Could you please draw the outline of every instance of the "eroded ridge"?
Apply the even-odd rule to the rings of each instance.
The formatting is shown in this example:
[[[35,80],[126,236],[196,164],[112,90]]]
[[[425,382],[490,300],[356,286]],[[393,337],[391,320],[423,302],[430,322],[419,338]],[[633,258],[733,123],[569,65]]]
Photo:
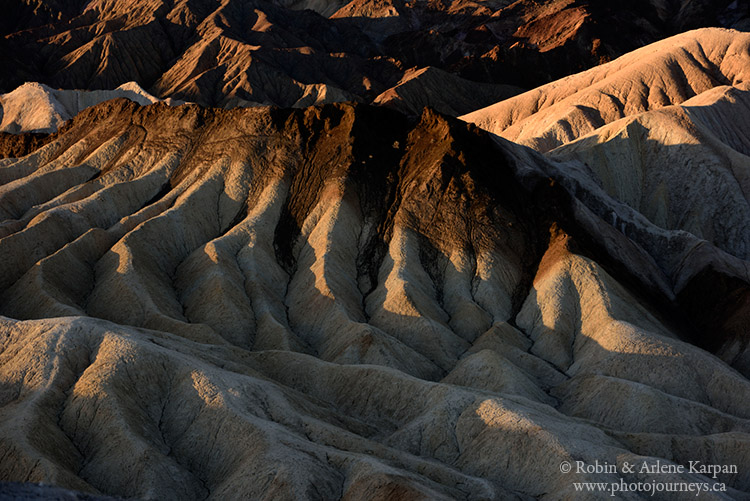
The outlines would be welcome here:
[[[220,498],[241,493],[250,497],[490,499],[574,498],[573,480],[603,481],[601,476],[560,472],[560,461],[701,461],[736,465],[747,473],[750,381],[718,358],[688,342],[670,277],[638,246],[579,201],[566,185],[551,178],[552,163],[528,149],[495,141],[477,128],[427,110],[417,120],[377,107],[334,105],[296,110],[147,106],[118,99],[90,108],[28,155],[0,160],[0,313],[0,475],[3,479],[47,482],[74,489],[145,498]],[[735,497],[750,491],[750,477],[745,473],[721,476]]]

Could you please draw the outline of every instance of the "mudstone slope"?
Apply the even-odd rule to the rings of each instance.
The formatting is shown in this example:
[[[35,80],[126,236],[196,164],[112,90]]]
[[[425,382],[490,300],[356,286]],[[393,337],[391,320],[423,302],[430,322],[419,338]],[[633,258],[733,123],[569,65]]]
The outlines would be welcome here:
[[[574,193],[586,193],[587,205],[648,253],[666,278],[669,293],[685,305],[696,343],[717,353],[747,375],[750,371],[748,344],[750,277],[747,264],[750,259],[750,187],[748,175],[748,127],[750,42],[748,33],[719,29],[701,29],[682,34],[635,51],[612,62],[528,92],[462,117],[500,136],[531,146],[556,162],[556,178]]]
[[[733,498],[744,499],[750,489],[748,446],[750,381],[727,363],[691,343],[680,300],[671,292],[669,279],[647,253],[595,212],[600,208],[553,178],[562,166],[527,148],[497,140],[475,127],[427,110],[417,119],[365,105],[328,105],[300,110],[257,109],[211,110],[194,106],[139,105],[122,99],[89,107],[27,155],[2,160],[1,288],[2,347],[0,351],[2,479],[44,482],[88,492],[146,498],[222,498],[239,494],[256,498],[580,499],[573,480],[619,481],[617,475],[561,474],[560,461],[700,461],[740,465],[741,474],[721,476]],[[715,481],[686,473],[674,481]]]
[[[686,29],[706,26],[747,27],[750,14],[747,2],[698,0],[617,2],[547,0],[540,2],[503,0],[484,2],[469,0],[438,1],[306,0],[141,0],[126,2],[107,0],[56,2],[37,0],[10,0],[0,27],[0,63],[13,71],[0,72],[0,90],[6,93],[31,80],[62,89],[110,90],[134,80],[154,96],[225,107],[264,104],[288,107],[354,100],[383,103],[411,112],[425,103],[447,114],[465,114],[518,92],[596,65]],[[424,89],[415,100],[413,87]],[[443,70],[452,76],[435,78]],[[417,79],[406,87],[403,82]]]
[[[0,134],[0,480],[44,483],[91,494],[145,499],[600,499],[575,490],[573,482],[649,482],[643,473],[562,473],[562,461],[677,465],[692,461],[738,466],[738,474],[670,474],[668,481],[726,484],[728,492],[701,493],[701,499],[750,499],[750,89],[746,86],[750,39],[738,31],[694,30],[506,100],[527,83],[496,77],[522,59],[535,83],[558,76],[554,65],[584,68],[671,32],[709,20],[740,25],[744,14],[738,2],[644,2],[640,14],[588,2],[26,2],[5,20],[4,55],[18,71],[0,76],[9,89],[25,80],[42,80],[55,87],[117,90],[144,104],[170,97],[227,107],[145,105],[111,95],[28,86],[44,99],[30,103],[3,95],[7,130],[57,130],[50,134]],[[602,18],[648,26],[641,41],[601,31]]]

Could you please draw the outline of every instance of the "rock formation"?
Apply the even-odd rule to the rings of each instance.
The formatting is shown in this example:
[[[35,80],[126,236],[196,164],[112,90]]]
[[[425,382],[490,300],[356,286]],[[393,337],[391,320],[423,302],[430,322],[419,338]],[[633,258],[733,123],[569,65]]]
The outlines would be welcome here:
[[[727,489],[700,493],[699,499],[750,499],[750,198],[750,35],[731,30],[707,29],[683,33],[615,59],[621,52],[700,23],[742,26],[745,5],[737,2],[638,2],[638,10],[592,2],[441,2],[280,0],[275,2],[50,1],[23,0],[1,21],[5,91],[35,80],[1,97],[0,157],[0,496],[167,499],[610,499],[609,493],[580,491],[574,482],[652,482],[655,476],[624,469],[625,463],[659,465],[675,470],[657,480]],[[608,63],[517,95],[523,86],[610,59]],[[715,475],[677,470],[692,461],[738,468]],[[616,472],[564,471],[564,463],[615,464]],[[512,67],[528,79],[496,78]],[[618,499],[643,499],[643,492],[623,492]],[[640,25],[636,39],[621,35]]]
[[[606,218],[599,217],[565,185],[550,178],[561,166],[524,147],[493,140],[479,129],[428,111],[418,119],[363,105],[329,105],[294,111],[262,108],[209,110],[194,106],[139,105],[122,99],[90,107],[30,155],[2,160],[1,211],[3,348],[0,354],[2,479],[48,482],[70,489],[141,498],[266,497],[303,498],[579,498],[573,480],[618,481],[618,476],[559,472],[560,461],[706,461],[747,466],[750,382],[727,364],[693,344],[679,313],[682,306],[662,268]],[[722,475],[731,496],[741,498],[750,488],[750,476]]]
[[[681,302],[694,331],[694,342],[715,352],[745,374],[750,374],[747,329],[750,313],[747,302],[750,286],[747,262],[750,258],[750,187],[747,168],[750,149],[746,131],[750,101],[748,79],[750,36],[734,30],[706,29],[686,33],[639,50],[620,59],[485,108],[463,117],[493,132],[548,153],[548,157],[568,163],[554,167],[551,175],[581,197],[585,205],[644,249],[664,275],[671,295]]]
[[[701,29],[682,34],[642,48],[611,62],[548,84],[465,115],[463,119],[505,138],[545,152],[576,139],[618,119],[678,104],[716,87],[738,85],[750,79],[750,34],[724,29]]]
[[[487,105],[489,94],[505,97],[508,87],[491,88],[491,84],[520,86],[528,89],[612,59],[637,48],[689,28],[704,26],[746,27],[750,15],[746,2],[694,0],[667,2],[652,0],[624,3],[561,0],[476,2],[468,0],[446,2],[420,1],[386,1],[252,0],[192,1],[140,0],[119,3],[110,0],[74,1],[10,0],[9,13],[0,23],[5,38],[0,38],[0,62],[14,70],[0,73],[0,91],[9,92],[27,81],[38,81],[54,88],[100,90],[112,89],[134,80],[156,97],[172,98],[214,106],[232,106],[239,102],[292,107],[306,96],[305,105],[354,100],[371,102],[394,87],[404,100],[403,80],[418,78],[421,86],[433,90],[403,104],[402,112],[426,103],[438,109],[443,102],[430,67],[444,70],[460,78],[461,88],[476,84],[472,92],[461,92],[463,102],[478,97],[473,110]],[[463,104],[456,112],[471,112]]]

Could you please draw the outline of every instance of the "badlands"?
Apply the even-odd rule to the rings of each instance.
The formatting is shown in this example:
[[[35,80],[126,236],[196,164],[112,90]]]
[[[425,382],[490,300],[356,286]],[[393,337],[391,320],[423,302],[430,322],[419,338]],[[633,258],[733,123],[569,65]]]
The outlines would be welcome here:
[[[121,2],[95,0],[86,4],[31,1],[3,26],[8,47],[44,47],[38,55],[4,61],[0,146],[0,475],[0,497],[86,495],[147,499],[750,499],[750,33],[709,27],[655,41],[711,15],[742,27],[742,11],[735,2],[655,4],[642,49],[601,40],[595,62],[587,45],[598,19],[634,16],[625,8],[597,9],[587,2],[453,2],[262,3],[267,12],[236,1],[134,2],[139,9],[123,10]],[[426,50],[459,36],[450,22],[475,23],[481,16],[493,18],[474,28],[489,38],[493,26],[523,34],[528,62],[538,66],[524,81],[491,77],[514,63],[506,45],[482,63],[483,39],[464,34],[464,62]],[[352,55],[330,29],[352,34],[386,53],[419,41],[428,64],[409,64],[406,55]],[[652,484],[706,486],[696,493],[580,491],[580,482]],[[553,63],[563,51],[585,71],[521,92],[555,77]],[[159,30],[169,34],[153,59],[124,58],[137,44],[157,44]],[[303,33],[331,45],[288,45],[288,60],[278,48]],[[289,73],[305,55],[314,60],[299,79]],[[688,468],[695,463],[728,467],[714,475]],[[328,78],[337,71],[354,79],[335,87]],[[347,69],[320,63],[336,56]],[[254,29],[237,23],[253,13]],[[607,463],[606,471],[578,467]]]

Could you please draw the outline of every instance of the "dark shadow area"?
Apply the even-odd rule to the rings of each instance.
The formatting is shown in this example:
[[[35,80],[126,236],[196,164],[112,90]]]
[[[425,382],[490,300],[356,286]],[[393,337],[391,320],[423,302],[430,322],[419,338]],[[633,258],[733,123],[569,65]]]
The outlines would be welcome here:
[[[642,303],[656,305],[662,321],[692,343],[721,357],[747,376],[749,372],[746,353],[750,339],[750,277],[747,269],[748,225],[739,226],[726,220],[741,210],[747,212],[747,199],[734,169],[739,169],[714,140],[699,144],[662,144],[651,138],[650,131],[637,121],[628,125],[626,136],[618,135],[599,145],[595,136],[578,141],[574,149],[564,146],[554,152],[556,157],[605,162],[594,168],[601,172],[610,172],[611,178],[601,179],[589,168],[599,187],[593,183],[586,186],[571,179],[564,181],[582,202],[600,218],[600,227],[610,227],[637,245],[640,251],[648,255],[661,272],[675,299],[666,297],[654,286],[645,283],[630,289],[647,292]],[[595,260],[608,266],[608,270],[622,270],[624,263],[612,262],[613,255],[601,247],[602,237],[589,231],[576,235],[578,241],[587,242],[590,249],[603,249],[594,253]],[[709,134],[721,141],[729,137],[729,143],[718,143],[746,156],[738,124],[726,129],[713,120]],[[633,152],[639,164],[630,166],[605,163],[607,152]],[[700,140],[705,134],[700,113],[711,113],[710,108],[691,107],[697,126],[693,132]],[[619,216],[627,213],[615,206],[617,202],[631,205],[639,217]],[[618,200],[618,193],[632,193],[634,188],[641,195],[638,200]],[[632,177],[628,186],[628,175],[616,171],[628,168],[641,173],[642,181]],[[623,284],[632,284],[625,273],[613,273]],[[741,208],[734,204],[737,199],[746,206]],[[700,236],[691,234],[698,229]]]

